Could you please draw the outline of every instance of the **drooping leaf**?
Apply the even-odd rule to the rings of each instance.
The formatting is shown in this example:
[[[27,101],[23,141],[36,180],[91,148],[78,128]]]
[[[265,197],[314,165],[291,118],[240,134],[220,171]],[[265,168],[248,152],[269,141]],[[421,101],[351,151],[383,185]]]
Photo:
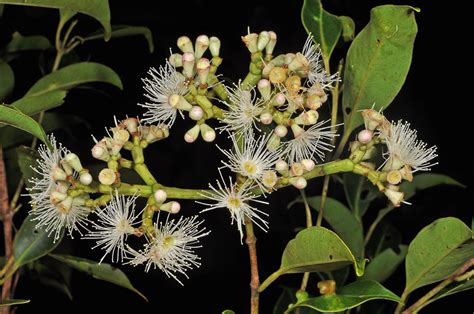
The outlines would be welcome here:
[[[64,263],[77,270],[83,272],[92,276],[93,278],[109,282],[116,285],[130,290],[134,292],[144,299],[144,300],[148,301],[146,297],[132,285],[130,281],[126,275],[119,269],[114,267],[109,264],[103,263],[100,264],[96,262],[89,260],[77,257],[66,255],[50,254],[51,257],[63,263]]]
[[[336,294],[316,297],[307,299],[301,302],[297,303],[287,311],[289,312],[301,307],[307,307],[322,312],[338,312],[353,308],[372,300],[387,300],[395,302],[401,302],[400,298],[377,282],[373,281],[356,281],[338,290]]]
[[[326,198],[325,208],[323,214],[324,219],[330,224],[332,228],[341,238],[347,245],[355,256],[359,259],[363,258],[364,245],[363,232],[363,228],[361,223],[353,213],[342,203],[332,198]],[[312,209],[319,211],[321,199],[319,195],[314,197],[308,197],[307,200]],[[296,201],[302,202],[301,196]]]
[[[8,300],[4,300],[0,301],[0,308],[8,306],[17,305],[26,304],[30,302],[30,300],[22,299],[6,299]]]
[[[14,73],[10,66],[7,63],[0,60],[0,103],[2,103],[5,98],[11,93],[14,87],[15,78]]]
[[[345,139],[349,136],[350,132],[363,122],[359,110],[373,107],[377,110],[388,107],[400,90],[406,78],[411,63],[414,41],[417,31],[414,13],[416,9],[409,6],[399,5],[382,5],[372,9],[370,21],[366,27],[356,36],[347,53],[344,77],[343,103],[344,113]]]
[[[79,12],[91,16],[100,22],[105,31],[105,40],[109,39],[111,34],[110,15],[108,0],[83,0],[79,1],[75,0],[27,0],[29,1],[21,0],[0,0],[0,3],[7,4],[41,7],[68,10],[74,12]]]
[[[144,36],[148,44],[150,54],[154,52],[153,36],[151,31],[148,27],[140,26],[117,25],[112,25],[111,39],[116,38],[139,35]],[[103,32],[96,32],[84,37],[84,41],[94,40],[103,38]]]
[[[54,108],[63,104],[67,91],[55,90],[36,96],[24,97],[12,103],[11,106],[19,110],[23,113],[30,116],[34,115],[42,111],[45,111]]]
[[[469,241],[472,237],[472,230],[460,220],[453,217],[446,217],[435,221],[421,230],[410,244],[408,250],[406,261],[406,283],[405,292],[408,293],[418,288],[444,279],[453,274],[461,265],[474,256],[474,241]]]
[[[301,15],[302,22],[307,32],[313,35],[315,42],[319,44],[324,58],[329,60],[334,48],[338,41],[342,30],[342,25],[338,17],[329,13],[323,9],[322,4],[320,0],[304,0]]]
[[[0,123],[3,123],[9,125],[27,132],[35,136],[39,139],[45,143],[48,143],[45,132],[41,126],[37,121],[26,115],[20,111],[5,105],[0,105]]]
[[[386,249],[376,256],[373,260],[369,261],[365,269],[364,275],[361,278],[361,280],[373,280],[379,282],[383,282],[393,274],[398,267],[404,260],[407,253],[408,246],[404,245],[401,245],[397,248],[399,249],[398,253],[390,247]]]
[[[45,76],[36,82],[24,96],[37,96],[52,91],[63,90],[68,90],[78,85],[93,82],[105,82],[113,85],[121,89],[123,88],[122,83],[118,75],[110,68],[102,64],[90,62],[81,62],[60,69]]]
[[[7,45],[4,52],[7,54],[14,54],[25,51],[34,50],[45,50],[51,48],[51,44],[48,38],[40,35],[24,36],[17,32],[12,34],[12,39]]]
[[[327,271],[336,270],[352,264],[358,276],[362,276],[365,261],[358,262],[350,250],[337,234],[330,230],[322,227],[312,227],[303,230],[298,233],[295,238],[288,243],[283,253],[280,268],[266,279],[260,286],[259,291],[262,291],[270,284],[280,276],[284,274],[310,272]]]
[[[340,16],[338,17],[342,25],[342,37],[345,42],[348,42],[353,40],[355,32],[355,24],[352,18],[351,18],[347,16]]]

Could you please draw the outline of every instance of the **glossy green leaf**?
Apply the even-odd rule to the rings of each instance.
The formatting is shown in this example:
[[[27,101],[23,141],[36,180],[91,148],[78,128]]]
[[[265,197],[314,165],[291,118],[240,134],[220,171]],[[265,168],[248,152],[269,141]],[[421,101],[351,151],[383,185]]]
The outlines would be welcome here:
[[[119,269],[114,267],[109,264],[103,263],[100,264],[94,261],[89,260],[77,257],[66,255],[49,254],[51,257],[63,263],[64,263],[77,270],[88,274],[94,278],[97,279],[109,282],[116,285],[130,290],[136,293],[141,297],[147,301],[148,301],[146,297],[133,286],[127,276]]]
[[[100,22],[105,31],[105,40],[109,39],[111,34],[110,15],[108,0],[79,0],[81,1],[73,0],[27,0],[29,1],[21,0],[0,0],[0,3],[7,4],[41,7],[58,9],[69,10],[72,12],[79,12],[91,16]]]
[[[66,91],[57,90],[38,95],[39,96],[24,97],[12,103],[11,106],[19,110],[23,113],[30,116],[37,114],[42,111],[45,111],[59,106],[64,103],[64,99],[67,93]]]
[[[144,36],[148,44],[150,54],[154,51],[153,36],[151,31],[148,27],[140,26],[117,25],[112,26],[111,38],[117,38],[131,36]],[[103,38],[103,32],[96,32],[84,37],[84,41],[94,40]]]
[[[51,44],[48,38],[40,35],[24,36],[17,32],[12,34],[12,40],[8,43],[5,49],[5,53],[17,53],[25,51],[34,50],[45,50],[51,48]]]
[[[372,9],[370,22],[355,38],[347,53],[343,87],[343,98],[345,137],[349,136],[350,132],[362,123],[362,118],[359,110],[373,107],[377,110],[388,107],[400,90],[406,78],[411,62],[414,42],[417,31],[417,27],[414,14],[415,9],[409,6],[397,5],[382,5]]]
[[[329,271],[336,270],[352,264],[358,276],[363,275],[364,261],[359,264],[350,250],[347,246],[337,234],[330,230],[322,227],[313,227],[302,230],[298,233],[295,238],[288,243],[283,253],[280,268],[266,279],[260,286],[259,291],[262,291],[270,284],[280,276],[284,274],[310,272]]]
[[[373,280],[379,282],[383,282],[393,274],[398,267],[405,259],[407,252],[408,246],[404,245],[399,245],[397,252],[391,248],[387,248],[375,257],[374,259],[370,260],[366,266],[364,274],[361,278],[363,280]]]
[[[68,90],[78,85],[93,82],[103,82],[111,84],[121,89],[123,88],[122,83],[118,75],[110,68],[102,64],[90,62],[83,62],[67,66],[45,76],[36,82],[30,89],[25,96],[36,96],[44,94],[51,91],[63,90]]]
[[[322,312],[338,312],[353,308],[372,300],[386,300],[396,302],[401,302],[400,298],[377,282],[373,281],[357,281],[350,284],[337,291],[335,295],[321,296],[307,299],[294,305],[294,306],[289,309],[287,313],[301,307],[307,307]]]
[[[221,313],[224,314],[234,314],[236,313],[232,310],[225,310]]]
[[[347,16],[340,16],[338,17],[342,25],[342,37],[344,41],[348,42],[353,40],[355,32],[355,24],[353,20],[353,19]]]
[[[361,223],[353,213],[342,203],[332,198],[326,198],[325,209],[323,213],[324,218],[336,233],[337,233],[358,259],[362,259],[364,250],[363,228]],[[319,211],[321,199],[319,195],[314,197],[308,197],[307,200],[312,209]],[[302,202],[301,196],[297,201]]]
[[[0,103],[2,103],[5,98],[13,91],[15,79],[14,73],[10,66],[7,63],[0,60]]]
[[[3,123],[9,125],[27,132],[35,136],[45,143],[48,143],[45,132],[41,126],[38,122],[21,112],[9,106],[0,105],[0,123]]]
[[[474,279],[470,277],[470,279],[459,282],[455,282],[447,287],[448,288],[443,289],[437,294],[427,302],[426,302],[424,306],[426,306],[438,300],[451,295],[469,290],[474,289]]]
[[[421,230],[410,244],[408,250],[406,261],[406,283],[405,292],[408,293],[420,287],[442,280],[451,275],[464,263],[470,258],[474,257],[474,241],[466,242],[472,238],[472,230],[460,220],[453,217],[446,217],[435,221]]]
[[[301,15],[302,22],[307,32],[312,34],[315,42],[319,44],[324,58],[329,60],[334,48],[338,41],[342,30],[342,25],[338,17],[329,13],[323,9],[322,4],[320,0],[304,0]]]
[[[4,300],[0,301],[0,308],[8,306],[17,305],[26,304],[30,302],[30,300],[20,299],[6,299],[8,300]]]

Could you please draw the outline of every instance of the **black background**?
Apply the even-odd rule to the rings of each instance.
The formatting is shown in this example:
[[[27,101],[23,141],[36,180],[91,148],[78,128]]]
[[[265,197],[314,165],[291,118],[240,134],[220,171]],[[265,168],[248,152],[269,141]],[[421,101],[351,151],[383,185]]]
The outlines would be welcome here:
[[[144,112],[135,103],[143,101],[141,79],[149,67],[162,65],[171,48],[176,51],[175,42],[177,37],[185,34],[192,38],[202,34],[219,37],[222,41],[221,56],[225,59],[220,71],[226,79],[236,80],[245,76],[248,64],[248,54],[240,39],[250,25],[251,31],[274,30],[278,35],[277,53],[300,51],[306,35],[299,18],[302,1],[196,1],[163,2],[135,1],[130,5],[117,1],[111,2],[112,24],[146,25],[154,34],[155,53],[149,54],[143,37],[136,37],[90,42],[76,49],[77,58],[107,64],[120,75],[124,85],[123,91],[104,85],[95,85],[101,92],[88,89],[77,89],[70,92],[65,105],[56,111],[81,116],[89,125],[72,126],[68,132],[57,132],[57,136],[72,150],[79,153],[85,164],[95,163],[88,153],[92,143],[89,133],[103,137],[104,127],[113,125],[113,117],[136,116]],[[73,300],[26,277],[21,277],[16,297],[32,299],[32,303],[18,308],[18,313],[43,312],[95,313],[99,311],[176,313],[187,312],[217,313],[228,308],[240,313],[249,312],[249,265],[246,245],[240,245],[238,234],[225,211],[202,214],[213,233],[203,240],[203,248],[198,252],[202,258],[202,268],[189,272],[191,279],[182,287],[156,270],[144,275],[141,269],[122,266],[135,286],[149,298],[150,302],[146,303],[128,291],[77,273],[72,278]],[[402,90],[385,114],[392,120],[405,119],[411,121],[422,139],[438,146],[439,163],[433,171],[447,174],[469,186],[473,172],[470,163],[471,132],[469,126],[470,87],[466,87],[468,61],[461,43],[469,38],[457,38],[463,31],[460,12],[436,2],[409,1],[403,3],[421,7],[422,12],[416,15],[419,31],[415,44],[412,67]],[[217,164],[222,157],[216,147],[203,142],[188,145],[181,140],[185,130],[192,126],[191,122],[178,119],[169,140],[155,145],[145,153],[151,166],[162,184],[200,189],[217,176]],[[472,190],[441,186],[419,194],[413,200],[413,206],[403,206],[385,219],[401,230],[403,243],[409,243],[420,229],[439,217],[457,216],[470,225],[472,209],[468,199]],[[286,209],[286,204],[299,194],[291,188],[270,197],[270,231],[266,234],[257,230],[261,280],[277,269],[284,246],[294,235],[294,228],[304,224],[301,208]],[[0,44],[8,43],[8,34],[15,30],[25,34],[45,34],[53,40],[58,14],[54,10],[22,8],[7,6],[0,24]],[[386,1],[325,1],[325,8],[334,14],[351,16],[355,20],[357,33],[368,22],[370,9]],[[17,84],[11,99],[18,99],[40,75],[37,55],[13,61]],[[282,277],[261,295],[261,313],[269,313],[281,290],[280,284],[298,286],[300,275]],[[442,300],[426,309],[427,314],[436,310],[456,308],[455,313],[471,313],[473,308],[467,293]],[[98,253],[89,249],[91,243],[76,240],[67,242],[68,253],[97,260],[101,257]],[[402,266],[386,285],[399,295],[404,286],[404,271]],[[86,34],[98,28],[100,24],[82,15],[76,33]],[[198,212],[200,207],[191,202],[182,202],[184,215]],[[310,183],[307,193],[312,196],[321,192],[321,181]],[[347,47],[340,43],[333,56],[334,64],[343,57]],[[329,195],[342,199],[343,193],[332,184]],[[377,207],[368,210],[369,221],[375,216]],[[315,292],[315,279],[308,290]],[[51,62],[53,55],[48,55],[45,62]],[[218,139],[223,147],[228,144]]]

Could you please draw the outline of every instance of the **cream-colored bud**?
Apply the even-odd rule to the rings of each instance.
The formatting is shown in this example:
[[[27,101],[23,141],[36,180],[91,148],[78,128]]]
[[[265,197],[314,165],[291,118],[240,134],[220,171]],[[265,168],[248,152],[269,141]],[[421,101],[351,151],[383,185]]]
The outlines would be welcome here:
[[[284,64],[285,64],[287,68],[289,64],[291,64],[295,58],[297,56],[293,53],[288,53],[284,55]]]
[[[254,33],[250,33],[245,36],[240,37],[247,47],[250,53],[254,53],[258,51],[257,43],[258,39],[258,34]]]
[[[138,132],[138,120],[139,119],[131,117],[133,118],[127,118],[120,123],[125,126],[125,127],[129,132],[130,134],[134,134]]]
[[[200,127],[200,132],[203,139],[207,142],[212,142],[215,140],[216,136],[216,132],[211,127],[206,124],[201,124]]]
[[[263,172],[262,177],[262,182],[264,186],[270,189],[274,187],[276,184],[278,180],[278,178],[275,171],[269,170],[267,170]]]
[[[261,113],[259,119],[260,117],[260,122],[265,125],[268,125],[272,123],[273,121],[273,117],[271,113],[267,111]]]
[[[271,86],[270,82],[266,79],[262,79],[258,81],[257,87],[261,95],[264,100],[269,100],[271,96]]]
[[[336,292],[336,282],[333,280],[326,280],[322,281],[319,281],[317,284],[320,294],[324,295],[325,296],[334,295]]]
[[[193,53],[193,45],[189,37],[185,36],[182,36],[178,38],[177,43],[178,48],[184,53]]]
[[[298,189],[303,189],[307,186],[307,182],[305,178],[301,177],[291,177],[289,180],[290,184],[291,184]]]
[[[297,138],[303,134],[305,133],[304,129],[300,127],[300,126],[296,124],[292,124],[291,127],[292,133],[293,131],[294,138]]]
[[[193,78],[195,74],[195,58],[193,53],[188,52],[183,54],[182,62],[183,64],[183,75],[187,78]]]
[[[100,183],[109,186],[115,183],[117,179],[117,176],[114,170],[107,168],[105,168],[101,170],[98,177]]]
[[[413,173],[411,167],[407,165],[404,166],[404,167],[399,170],[399,171],[401,174],[403,179],[407,181],[412,182],[413,180]]]
[[[169,61],[171,65],[177,68],[182,66],[182,55],[177,53],[174,53],[176,54],[172,54],[169,58]]]
[[[393,185],[396,185],[400,183],[402,179],[402,174],[397,170],[392,170],[387,173],[387,182],[388,182]]]
[[[220,48],[221,44],[220,40],[216,37],[211,37],[210,40],[210,44],[209,48],[213,57],[218,57],[220,52]]]
[[[373,132],[370,130],[363,130],[358,133],[357,138],[360,143],[365,145],[366,144],[367,144],[372,140],[373,136]]]
[[[160,209],[160,210],[169,212],[175,214],[179,212],[181,208],[180,203],[179,203],[175,201],[171,201],[163,204],[159,207]]]
[[[310,111],[303,112],[297,117],[294,120],[295,123],[301,125],[312,125],[316,123],[319,117],[319,115],[317,111],[313,110],[308,110]]]
[[[270,137],[268,141],[266,146],[268,150],[273,151],[274,151],[280,147],[281,143],[281,139],[277,135],[273,133]]]
[[[171,106],[175,108],[180,110],[189,111],[192,109],[192,106],[183,96],[175,94],[170,96],[168,101]]]
[[[72,153],[68,153],[64,158],[65,163],[69,164],[72,168],[78,172],[82,170],[83,168],[79,158],[76,154]]]
[[[283,125],[277,125],[274,130],[275,134],[281,138],[285,137],[287,135],[288,131],[287,127]]]
[[[110,151],[111,155],[118,155],[120,151],[124,145],[128,140],[130,136],[130,135],[127,131],[123,129],[113,128],[112,130],[113,134],[112,147]]]
[[[204,112],[202,108],[198,106],[193,106],[191,110],[189,112],[189,117],[193,120],[198,121],[202,119],[204,115]]]
[[[92,176],[91,175],[88,171],[84,171],[80,174],[79,181],[84,185],[90,185],[93,180]]]
[[[320,108],[321,107],[323,102],[322,101],[320,97],[320,96],[313,94],[314,95],[310,95],[306,98],[305,107],[312,110],[316,110]]]
[[[274,32],[272,31],[267,32],[269,33],[270,39],[266,47],[266,54],[268,55],[272,55],[277,42],[277,34]]]
[[[300,162],[296,162],[292,164],[290,168],[290,175],[293,176],[299,176],[303,175],[304,171],[305,170],[303,165]]]
[[[309,66],[309,62],[303,54],[299,53],[297,53],[291,61],[291,62],[286,64],[288,64],[288,69],[291,71],[301,73],[306,77],[308,73]]]
[[[195,44],[195,53],[194,53],[196,58],[201,58],[205,52],[208,48],[210,43],[210,40],[208,36],[206,35],[201,35],[197,37]]]
[[[266,64],[262,71],[262,77],[265,78],[269,78],[270,73],[273,69],[275,66],[272,62]]]
[[[52,170],[51,177],[52,177],[54,181],[64,181],[67,179],[67,175],[65,171],[59,166],[55,166]]]
[[[107,162],[110,158],[110,154],[109,153],[106,145],[105,142],[101,141],[96,144],[93,147],[91,151],[94,158]]]
[[[258,36],[257,43],[257,47],[258,51],[263,51],[269,42],[270,40],[270,36],[269,32],[265,31],[262,31]]]
[[[269,79],[271,83],[275,84],[279,84],[284,83],[287,77],[287,69],[286,69],[282,67],[274,67],[269,73]]]
[[[188,143],[192,143],[196,141],[199,135],[200,129],[199,125],[196,125],[190,129],[186,132],[184,136],[184,140]]]
[[[154,197],[155,201],[159,204],[162,204],[167,199],[167,195],[166,191],[159,189],[154,192]]]
[[[386,119],[382,114],[377,111],[373,109],[365,109],[364,111],[363,109],[361,114],[364,120],[365,125],[367,129],[373,131],[377,128],[384,123],[385,123]]]
[[[289,174],[289,167],[287,162],[283,160],[279,159],[275,164],[275,168],[281,175],[286,176]]]
[[[404,193],[390,189],[386,189],[384,192],[384,193],[386,196],[392,203],[395,207],[399,207],[402,202],[403,202],[404,198]]]
[[[291,94],[296,94],[300,91],[301,87],[301,80],[299,76],[293,75],[289,77],[288,78],[285,82],[286,87],[288,92]]]
[[[210,63],[208,59],[204,58],[200,58],[197,63],[196,65],[196,69],[198,74],[199,83],[202,85],[208,84],[207,83],[208,77],[210,70]]]
[[[286,98],[284,94],[282,93],[277,93],[272,100],[272,106],[277,106],[275,107],[283,106],[285,104],[286,100]]]
[[[281,54],[271,60],[270,63],[271,63],[278,67],[287,67],[286,62],[285,64],[286,59],[286,55],[282,54]]]
[[[312,160],[308,159],[304,159],[300,161],[305,171],[310,171],[314,169],[315,167],[315,162]]]
[[[147,136],[145,137],[145,141],[149,143],[150,144],[163,139],[167,138],[169,135],[169,128],[165,125],[150,125],[149,128]]]

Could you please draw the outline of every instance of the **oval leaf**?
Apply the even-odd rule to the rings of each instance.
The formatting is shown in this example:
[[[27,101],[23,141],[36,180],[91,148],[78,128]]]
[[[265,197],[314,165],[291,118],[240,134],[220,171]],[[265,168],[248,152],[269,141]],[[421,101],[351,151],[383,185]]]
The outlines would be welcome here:
[[[60,90],[68,90],[78,85],[93,82],[105,82],[116,86],[122,90],[122,83],[118,75],[110,68],[102,64],[90,62],[81,62],[60,69],[45,76],[36,82],[24,96],[36,96],[44,94],[48,92]]]
[[[73,256],[65,255],[50,254],[50,256],[59,261],[66,264],[75,269],[90,275],[94,278],[112,283],[116,285],[130,290],[136,293],[141,297],[147,301],[148,301],[146,297],[133,286],[127,276],[119,269],[114,267],[109,264],[103,263],[100,264],[96,262],[89,260]]]
[[[417,191],[422,190],[443,184],[461,187],[464,188],[465,186],[461,183],[455,180],[448,176],[440,174],[434,173],[422,173],[424,174],[419,174],[414,177],[412,182],[403,182],[400,186],[400,190],[405,193],[405,200],[406,200],[414,196]]]
[[[307,299],[301,302],[296,304],[288,309],[287,313],[299,307],[307,307],[322,312],[339,312],[356,307],[368,301],[382,299],[397,302],[401,302],[400,298],[377,282],[373,281],[357,281],[342,288],[337,294],[312,298]]]
[[[377,111],[387,107],[393,100],[400,90],[406,78],[412,59],[412,54],[417,28],[413,8],[408,6],[384,5],[372,9],[369,23],[355,38],[347,53],[344,77],[343,103],[345,132],[343,137],[348,138],[351,131],[363,122],[359,111],[362,109],[371,108],[374,104]]]
[[[45,132],[39,123],[22,112],[10,107],[11,106],[0,105],[0,123],[4,123],[12,126],[27,132],[35,136],[45,143],[48,143]]]
[[[398,267],[405,259],[407,252],[408,246],[404,245],[399,245],[398,249],[399,249],[398,253],[393,250],[392,248],[388,248],[383,251],[368,263],[365,269],[364,274],[361,278],[363,280],[372,280],[380,282],[384,281],[392,275]]]
[[[11,106],[17,109],[23,113],[30,116],[34,115],[42,111],[45,111],[54,108],[63,104],[67,91],[61,91],[57,90],[38,95],[39,96],[24,97],[12,103]]]
[[[472,230],[460,220],[454,217],[440,218],[421,230],[410,244],[408,250],[406,261],[406,281],[405,293],[409,293],[418,288],[444,279],[451,275],[464,263],[470,258],[474,256],[474,242],[470,241],[464,245],[463,244],[472,238]]]
[[[14,73],[8,63],[4,62],[0,59],[0,103],[11,93],[14,87]]]
[[[344,267],[348,265],[353,264],[358,276],[363,274],[364,263],[359,264],[350,250],[337,234],[330,230],[322,227],[313,227],[302,230],[298,233],[295,238],[289,242],[284,251],[281,262],[280,268],[263,282],[259,288],[259,291],[263,291],[266,287],[283,274],[326,271],[336,270]]]
[[[329,60],[333,50],[339,39],[342,29],[341,21],[335,16],[324,10],[320,0],[304,0],[301,15],[302,22],[307,32],[312,34],[315,41],[320,47],[325,60]]]
[[[4,300],[0,301],[0,308],[15,305],[26,304],[30,302],[30,300],[20,299],[6,299],[8,300]]]
[[[110,18],[110,12],[108,0],[79,0],[81,1],[73,0],[27,0],[29,1],[21,0],[1,0],[0,3],[9,4],[29,6],[52,8],[64,10],[69,10],[75,12],[79,12],[91,16],[101,23],[105,31],[105,40],[109,40],[111,31]]]
[[[140,26],[118,25],[114,25],[112,28],[111,38],[118,38],[122,37],[131,36],[142,35],[146,40],[148,44],[150,54],[154,51],[153,36],[151,31],[148,27]],[[100,39],[104,36],[102,32],[96,32],[92,34],[84,37],[84,41],[88,41],[93,40]]]
[[[340,16],[338,17],[342,25],[342,37],[345,42],[348,42],[353,40],[355,32],[355,24],[352,18],[351,18],[347,16]]]
[[[5,49],[5,53],[10,54],[10,53],[14,54],[25,51],[36,50],[45,50],[51,48],[51,44],[48,38],[40,35],[26,36],[22,36],[20,33],[16,32],[12,34],[12,40],[8,43]]]

